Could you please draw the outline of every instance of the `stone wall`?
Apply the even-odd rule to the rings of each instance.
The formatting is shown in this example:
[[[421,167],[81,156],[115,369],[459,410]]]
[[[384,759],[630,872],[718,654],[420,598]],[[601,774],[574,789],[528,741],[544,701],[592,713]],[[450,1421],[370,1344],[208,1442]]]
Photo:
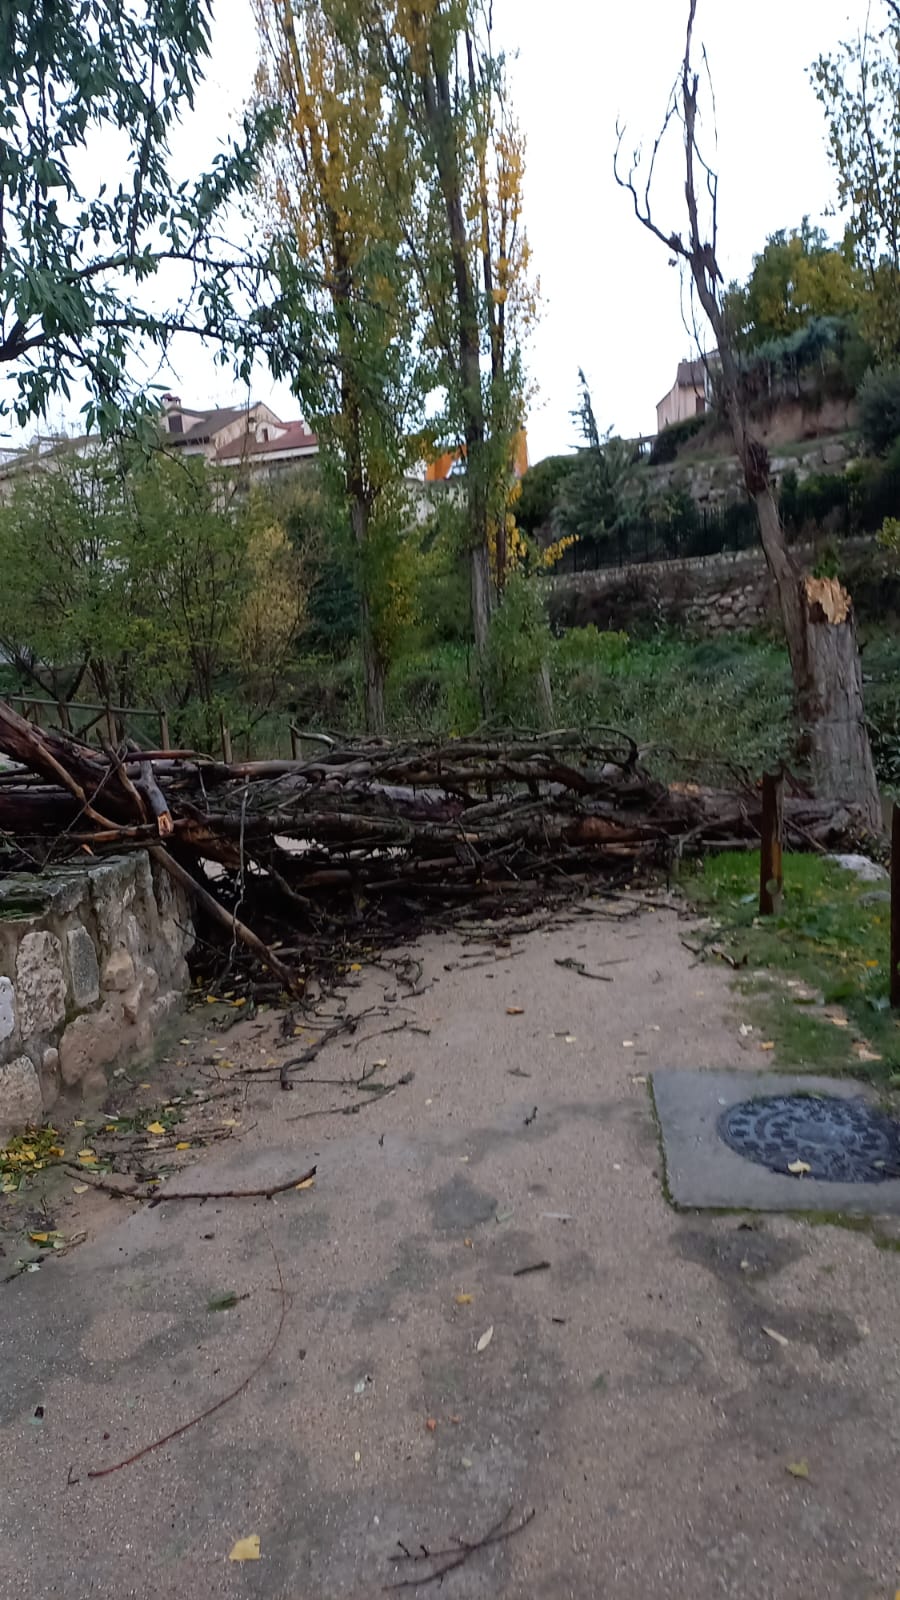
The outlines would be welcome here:
[[[40,1121],[62,1094],[79,1099],[100,1099],[106,1092],[109,1075],[150,1049],[162,1023],[178,1008],[189,978],[185,958],[194,941],[189,908],[184,894],[165,873],[154,873],[144,851],[0,880],[0,1131],[2,1135]]]
[[[714,510],[745,499],[743,476],[737,457],[724,448],[721,455],[694,458],[687,445],[674,462],[654,467],[642,467],[631,484],[630,492],[644,491],[655,501],[677,489],[685,489],[701,509]],[[843,474],[860,453],[860,442],[854,437],[822,438],[811,447],[785,445],[771,450],[770,469],[776,487],[788,470],[793,471],[800,483],[813,474]]]
[[[554,629],[592,625],[638,632],[656,626],[681,626],[700,633],[747,630],[778,623],[777,603],[761,549],[678,561],[662,562],[547,578],[548,613]],[[868,564],[876,559],[874,540],[863,538],[841,541],[842,568],[856,561]],[[800,561],[811,566],[816,561],[814,548],[794,547]],[[851,593],[857,586],[850,575]]]

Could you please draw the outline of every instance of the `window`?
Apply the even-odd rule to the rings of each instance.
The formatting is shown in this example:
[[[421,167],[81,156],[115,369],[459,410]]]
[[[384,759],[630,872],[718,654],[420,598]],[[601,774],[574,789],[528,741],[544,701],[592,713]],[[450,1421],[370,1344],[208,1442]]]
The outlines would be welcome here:
[[[168,431],[172,434],[179,434],[183,433],[183,418],[181,414],[177,413],[171,413],[168,419]]]

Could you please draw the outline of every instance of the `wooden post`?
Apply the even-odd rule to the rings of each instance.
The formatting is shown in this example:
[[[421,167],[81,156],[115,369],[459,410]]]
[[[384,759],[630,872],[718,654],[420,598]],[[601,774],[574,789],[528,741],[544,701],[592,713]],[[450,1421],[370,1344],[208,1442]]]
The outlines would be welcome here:
[[[105,708],[105,717],[109,742],[113,749],[116,749],[118,745],[118,730],[116,721],[111,708],[108,704]]]
[[[759,915],[775,915],[781,908],[783,885],[782,853],[783,849],[783,775],[764,774],[762,781],[762,800]]]
[[[167,711],[159,711],[160,748],[166,750],[171,749],[169,722]]]
[[[290,724],[290,732],[292,759],[298,762],[302,757],[302,749],[300,735],[298,730],[294,724]]]
[[[224,763],[231,765],[233,759],[231,735],[223,714],[220,718],[221,738]]]
[[[900,1011],[900,805],[895,805],[890,821],[890,1003],[896,1011]]]

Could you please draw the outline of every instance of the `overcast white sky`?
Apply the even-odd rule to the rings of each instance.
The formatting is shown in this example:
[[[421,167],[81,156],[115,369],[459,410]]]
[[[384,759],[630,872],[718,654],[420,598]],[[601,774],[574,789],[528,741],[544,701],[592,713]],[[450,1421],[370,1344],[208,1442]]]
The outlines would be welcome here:
[[[501,47],[517,57],[511,64],[514,104],[528,141],[524,212],[543,293],[542,318],[530,354],[530,371],[539,391],[528,426],[531,460],[568,448],[575,442],[569,411],[575,402],[578,365],[586,368],[599,421],[628,436],[655,430],[655,403],[672,384],[677,360],[690,352],[681,316],[678,272],[668,267],[668,252],[639,227],[611,172],[617,116],[628,124],[627,147],[653,140],[681,57],[686,0],[632,0],[629,6],[592,0],[494,0],[495,27]],[[751,7],[728,0],[700,0],[696,42],[707,46],[716,97],[720,191],[720,251],[726,277],[744,277],[768,233],[798,224],[805,213],[840,234],[839,222],[825,217],[834,195],[833,176],[826,156],[824,120],[806,75],[812,60],[864,24],[867,0],[755,0]],[[193,122],[178,142],[193,164],[208,157],[249,94],[256,53],[252,13],[243,0],[217,0],[213,57]],[[178,369],[161,375],[186,401],[208,406],[248,398],[200,348],[185,339],[173,355]],[[683,227],[683,206],[675,168],[660,175],[658,215],[668,232]],[[261,373],[253,397],[268,400],[284,417],[297,414],[296,402]]]

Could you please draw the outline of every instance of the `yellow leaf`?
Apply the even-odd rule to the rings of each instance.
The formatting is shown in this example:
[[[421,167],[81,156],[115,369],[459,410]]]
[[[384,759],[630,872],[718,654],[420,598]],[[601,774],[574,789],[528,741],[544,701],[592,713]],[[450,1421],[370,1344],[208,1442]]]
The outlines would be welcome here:
[[[787,1464],[786,1469],[789,1474],[795,1478],[807,1480],[810,1476],[808,1464],[805,1459],[797,1462]]]
[[[506,1008],[506,1014],[511,1016],[524,1014],[524,1008],[519,1006],[510,1006]]]
[[[879,967],[879,962],[876,960],[867,960],[865,963],[866,967],[872,969]]]
[[[791,1174],[801,1176],[811,1171],[810,1165],[799,1159],[788,1164],[788,1170]]]
[[[233,1007],[238,1008],[242,1007],[246,1004],[246,1000],[245,996],[240,998],[235,998],[232,1002]]]
[[[86,1163],[96,1162],[97,1158],[96,1153],[92,1148],[87,1147],[78,1151],[78,1161]]]
[[[146,1126],[146,1131],[153,1135],[163,1135],[166,1131],[165,1127],[160,1122],[156,1121]]]
[[[29,1238],[33,1243],[45,1244],[49,1241],[50,1235],[48,1232],[29,1232]]]
[[[348,969],[352,972],[359,972],[363,969],[360,963],[352,963]]]
[[[234,1545],[229,1556],[230,1561],[239,1562],[260,1560],[260,1537],[258,1533],[239,1540]]]
[[[217,1003],[217,998],[212,995],[206,995],[206,1003],[211,1004]],[[240,1559],[246,1559],[245,1557]]]
[[[81,1194],[87,1192],[90,1187],[88,1184],[75,1182],[73,1185],[73,1192],[80,1195]]]
[[[775,1047],[774,1041],[760,1042],[759,1049],[764,1052],[773,1051]]]
[[[176,1143],[175,1148],[178,1151],[186,1150],[190,1148],[190,1141],[180,1141]]]
[[[64,1148],[59,1146],[51,1146],[48,1150],[48,1155],[58,1158],[62,1158],[65,1154]]]
[[[295,1187],[299,1190],[306,1190],[313,1187],[315,1182],[315,1177],[310,1177],[298,1183]]]
[[[472,1304],[474,1296],[470,1293],[460,1293],[455,1296],[455,1303],[460,1306]]]

